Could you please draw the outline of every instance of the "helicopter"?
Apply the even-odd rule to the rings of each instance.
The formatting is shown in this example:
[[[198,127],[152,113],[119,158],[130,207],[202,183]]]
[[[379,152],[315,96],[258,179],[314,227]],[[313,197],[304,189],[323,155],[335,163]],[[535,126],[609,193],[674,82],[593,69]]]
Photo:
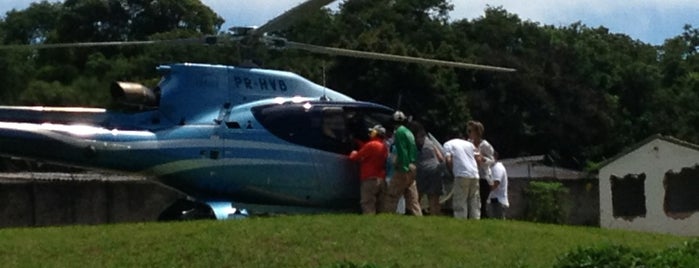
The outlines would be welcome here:
[[[311,81],[294,73],[248,66],[231,66],[196,63],[176,63],[156,67],[163,79],[152,89],[140,84],[121,81],[114,82],[109,89],[114,101],[133,108],[125,111],[102,108],[23,106],[0,106],[0,155],[41,161],[95,170],[136,174],[152,179],[185,193],[189,197],[176,202],[161,214],[161,219],[180,219],[203,218],[230,219],[254,213],[306,213],[340,211],[359,211],[359,183],[357,166],[346,157],[354,147],[356,139],[368,140],[367,129],[377,124],[388,125],[395,110],[384,105],[361,101]],[[275,47],[306,50],[315,53],[493,71],[512,72],[510,68],[420,58],[320,46],[289,41],[266,33],[283,28],[309,9],[318,9],[334,0],[308,0],[259,27],[238,27],[231,29],[235,43],[254,39]],[[208,44],[219,42],[215,36],[201,39],[146,41],[44,44],[24,45],[37,49],[52,49],[68,47],[147,45],[165,43],[202,42]],[[18,45],[0,47],[11,48]]]

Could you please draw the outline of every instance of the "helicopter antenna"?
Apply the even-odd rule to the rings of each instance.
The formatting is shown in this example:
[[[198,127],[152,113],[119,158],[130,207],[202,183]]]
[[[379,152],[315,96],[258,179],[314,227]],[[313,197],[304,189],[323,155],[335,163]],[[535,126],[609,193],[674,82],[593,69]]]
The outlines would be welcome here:
[[[328,101],[329,99],[326,94],[326,88],[327,90],[326,81],[326,74],[325,67],[325,63],[324,61],[321,67],[322,73],[323,94],[320,99],[322,101]]]
[[[399,110],[401,105],[402,99],[402,93],[399,93],[398,98],[397,104],[396,106],[396,110]]]

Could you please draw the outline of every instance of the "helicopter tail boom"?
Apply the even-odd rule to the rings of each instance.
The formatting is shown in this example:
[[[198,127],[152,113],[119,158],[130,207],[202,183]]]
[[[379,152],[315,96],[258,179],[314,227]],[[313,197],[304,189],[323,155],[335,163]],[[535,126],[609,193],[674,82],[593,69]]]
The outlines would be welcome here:
[[[127,167],[119,162],[120,155],[125,154],[124,144],[147,140],[154,140],[155,136],[151,131],[135,128],[133,122],[129,122],[128,118],[140,118],[129,114],[112,113],[100,108],[70,107],[54,107],[0,106],[0,155],[43,161],[66,165],[109,170],[132,170],[138,167]],[[105,151],[116,156],[112,158],[98,157]]]
[[[56,107],[34,106],[0,106],[0,122],[35,123],[43,123],[47,122],[58,123],[67,123],[98,124],[106,119],[106,109],[100,108],[74,107]]]

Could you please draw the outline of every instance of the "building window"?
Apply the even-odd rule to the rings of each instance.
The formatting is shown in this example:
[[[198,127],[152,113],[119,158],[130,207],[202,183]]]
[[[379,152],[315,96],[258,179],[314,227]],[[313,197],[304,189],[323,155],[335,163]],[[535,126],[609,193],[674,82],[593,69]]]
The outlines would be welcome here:
[[[697,211],[699,211],[699,164],[691,168],[684,168],[678,173],[668,171],[665,175],[663,183],[664,183],[665,194],[664,199],[664,210],[667,216],[676,219],[682,219],[687,218]]]
[[[628,174],[621,178],[614,175],[610,176],[612,197],[613,216],[630,220],[636,217],[645,217],[646,213],[645,196],[645,184],[646,174]]]

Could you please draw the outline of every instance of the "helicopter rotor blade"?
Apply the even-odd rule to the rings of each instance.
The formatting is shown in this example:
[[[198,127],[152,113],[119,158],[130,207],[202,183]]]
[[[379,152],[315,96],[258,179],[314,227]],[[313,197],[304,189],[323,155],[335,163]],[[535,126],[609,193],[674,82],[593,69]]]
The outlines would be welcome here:
[[[64,43],[52,43],[30,44],[0,45],[0,50],[15,49],[25,48],[40,49],[65,48],[88,47],[126,46],[131,46],[150,45],[159,44],[176,45],[199,44],[213,44],[217,43],[217,36],[206,36],[201,38],[176,39],[166,40],[133,41],[117,41],[95,42],[86,42]]]
[[[517,69],[510,68],[475,64],[451,61],[440,60],[398,55],[363,51],[330,47],[321,46],[289,41],[284,41],[283,48],[299,49],[309,51],[315,53],[353,57],[371,59],[390,61],[414,63],[432,65],[444,66],[467,69],[472,69],[502,72],[515,72]],[[274,40],[273,42],[279,46],[280,40]]]
[[[309,0],[295,7],[272,19],[263,25],[253,30],[251,34],[257,34],[261,35],[265,33],[270,32],[277,31],[285,29],[291,25],[305,14],[318,10],[324,6],[336,1],[337,0]]]

